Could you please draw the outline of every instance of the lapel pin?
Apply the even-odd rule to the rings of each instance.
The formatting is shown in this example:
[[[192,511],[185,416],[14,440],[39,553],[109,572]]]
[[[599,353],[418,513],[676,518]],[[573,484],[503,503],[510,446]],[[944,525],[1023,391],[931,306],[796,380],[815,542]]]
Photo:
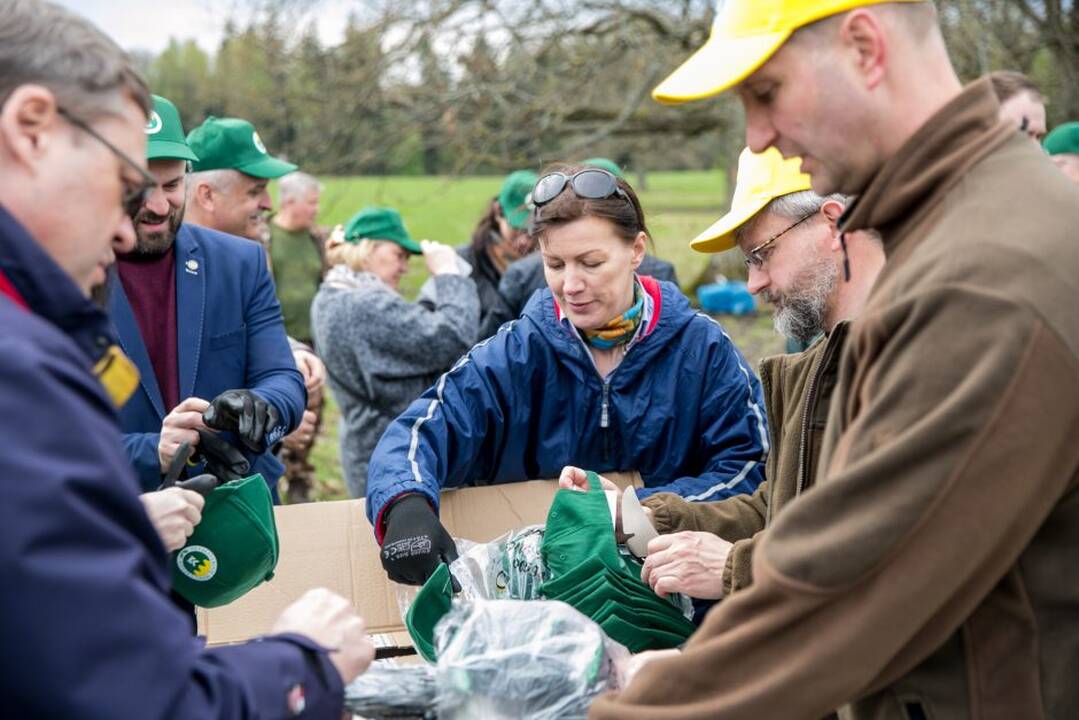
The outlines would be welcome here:
[[[186,262],[185,266],[188,273],[197,274],[199,264],[197,260],[191,259]]]

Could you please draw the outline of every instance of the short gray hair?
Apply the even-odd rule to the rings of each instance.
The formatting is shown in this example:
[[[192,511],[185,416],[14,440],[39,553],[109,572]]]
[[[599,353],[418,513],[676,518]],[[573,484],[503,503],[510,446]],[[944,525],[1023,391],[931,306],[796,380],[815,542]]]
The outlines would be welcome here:
[[[233,185],[238,177],[238,171],[227,168],[191,172],[187,176],[188,187],[193,188],[197,188],[201,184],[205,184],[210,186],[217,192],[227,192]]]
[[[820,211],[824,204],[829,201],[835,201],[846,207],[850,201],[850,196],[838,193],[834,193],[827,196],[821,196],[810,190],[804,190],[780,196],[772,200],[751,219],[735,230],[735,241],[740,244],[753,228],[762,216],[769,212],[788,219],[792,221],[796,221]]]
[[[323,185],[313,176],[302,172],[296,171],[283,176],[278,182],[278,204],[283,204],[286,200],[301,197],[312,190],[322,193]]]
[[[0,4],[0,92],[0,106],[6,103],[15,89],[28,84],[42,85],[53,93],[58,104],[84,120],[91,121],[119,111],[118,102],[125,94],[148,114],[153,104],[145,81],[128,56],[118,45],[87,20],[59,6],[40,0],[3,0]]]

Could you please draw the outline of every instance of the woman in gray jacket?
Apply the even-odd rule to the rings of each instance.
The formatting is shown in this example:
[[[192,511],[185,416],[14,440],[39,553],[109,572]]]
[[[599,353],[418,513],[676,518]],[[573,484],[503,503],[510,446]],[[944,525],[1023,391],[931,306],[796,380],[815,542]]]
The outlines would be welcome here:
[[[367,208],[356,214],[343,229],[338,228],[327,242],[326,255],[330,269],[312,303],[312,328],[318,352],[327,367],[328,381],[341,410],[341,460],[347,488],[353,497],[364,497],[369,458],[387,425],[475,343],[479,320],[479,302],[475,284],[465,273],[453,249],[440,243],[412,240],[396,210],[385,208]],[[432,277],[421,302],[408,302],[397,291],[412,254],[422,254]]]

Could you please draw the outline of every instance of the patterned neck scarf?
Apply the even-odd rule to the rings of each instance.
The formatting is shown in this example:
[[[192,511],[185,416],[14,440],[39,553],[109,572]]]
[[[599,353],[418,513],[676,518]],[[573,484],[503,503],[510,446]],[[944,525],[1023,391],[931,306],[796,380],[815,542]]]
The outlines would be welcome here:
[[[644,297],[639,283],[634,283],[634,302],[630,308],[601,327],[593,330],[578,330],[589,345],[601,349],[609,349],[628,343],[635,335],[643,317]]]

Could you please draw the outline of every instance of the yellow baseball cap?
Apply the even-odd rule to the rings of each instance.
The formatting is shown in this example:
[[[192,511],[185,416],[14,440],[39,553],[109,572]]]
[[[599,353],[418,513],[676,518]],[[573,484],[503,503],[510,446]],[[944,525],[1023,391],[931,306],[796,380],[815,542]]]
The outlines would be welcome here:
[[[771,147],[759,154],[753,153],[747,148],[740,154],[736,186],[730,210],[714,224],[691,241],[691,248],[697,251],[713,253],[727,250],[735,246],[734,233],[776,198],[792,193],[811,189],[810,176],[800,171],[801,159],[796,157],[785,160],[776,148]]]
[[[709,40],[653,91],[653,98],[660,102],[678,103],[705,98],[725,91],[743,80],[765,63],[798,28],[824,18],[859,7],[887,2],[923,2],[927,0],[718,0],[715,18]]]

